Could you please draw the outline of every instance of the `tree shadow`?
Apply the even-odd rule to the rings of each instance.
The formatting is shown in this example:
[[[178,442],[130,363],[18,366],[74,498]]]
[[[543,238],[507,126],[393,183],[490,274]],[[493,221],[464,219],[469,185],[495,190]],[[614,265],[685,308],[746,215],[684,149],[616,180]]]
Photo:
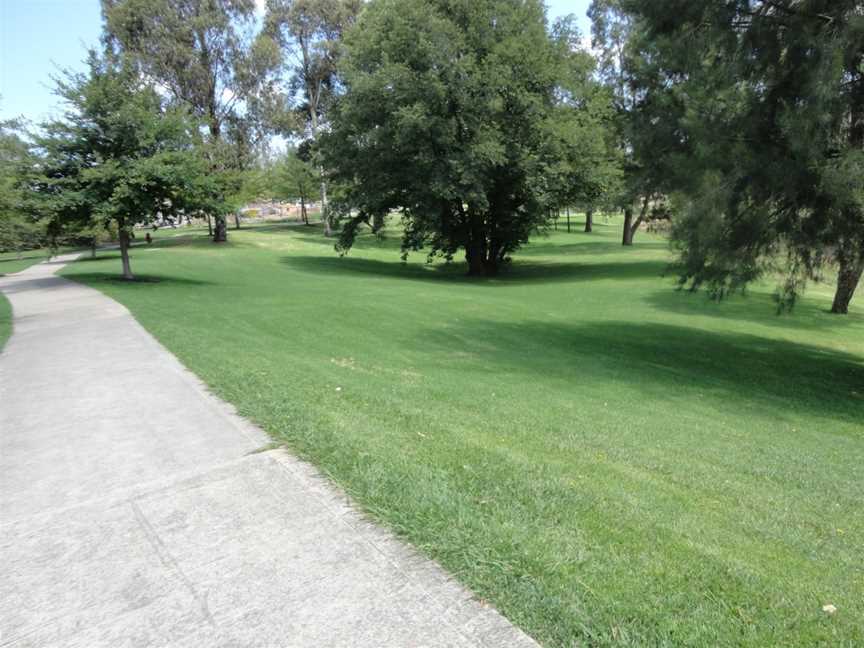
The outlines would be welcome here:
[[[157,285],[170,286],[206,286],[215,284],[208,281],[156,274],[136,274],[133,280],[124,279],[118,272],[77,272],[62,276],[62,278],[88,285],[102,284],[138,286],[153,286]]]
[[[467,266],[464,262],[440,263],[403,263],[399,261],[389,262],[360,257],[312,256],[292,256],[282,258],[283,263],[301,272],[337,274],[345,276],[368,276],[419,281],[441,281],[467,283],[478,285],[501,286],[536,283],[590,281],[597,280],[630,280],[662,276],[667,264],[662,261],[641,261],[626,263],[596,263],[590,264],[568,263],[540,263],[516,260],[495,278],[476,278],[466,276]]]
[[[814,299],[806,299],[798,302],[791,313],[778,313],[776,303],[770,294],[750,292],[743,295],[733,295],[720,301],[711,299],[707,293],[698,291],[678,290],[669,290],[652,293],[643,300],[659,311],[689,316],[706,316],[731,321],[743,321],[781,328],[802,330],[843,328],[856,325],[864,327],[864,315],[853,312],[843,317],[829,313],[828,302],[817,303]]]
[[[772,410],[822,416],[860,425],[864,419],[864,357],[824,348],[744,334],[719,333],[665,324],[616,321],[574,325],[542,321],[505,322],[460,319],[443,327],[426,329],[410,342],[412,347],[431,351],[430,363],[452,366],[455,357],[470,358],[463,370],[485,374],[491,382],[501,373],[526,374],[529,381],[538,375],[575,383],[602,378],[627,384],[647,397],[667,398],[671,392],[701,398],[704,393],[719,400],[760,407],[769,406]]]
[[[559,255],[598,256],[616,254],[634,254],[647,251],[658,252],[664,252],[668,250],[668,244],[664,242],[651,241],[637,242],[631,247],[622,246],[619,242],[613,242],[591,239],[592,234],[585,234],[585,239],[576,243],[567,243],[563,244],[559,242],[536,239],[518,251],[518,257],[548,255]]]

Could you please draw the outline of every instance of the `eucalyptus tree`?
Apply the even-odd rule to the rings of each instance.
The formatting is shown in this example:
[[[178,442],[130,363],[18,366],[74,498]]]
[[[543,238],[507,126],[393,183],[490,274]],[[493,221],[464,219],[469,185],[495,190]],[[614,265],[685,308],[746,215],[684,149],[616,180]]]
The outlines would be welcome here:
[[[650,216],[654,204],[675,189],[673,169],[669,168],[669,156],[683,143],[676,129],[677,116],[684,107],[661,85],[649,85],[658,78],[645,73],[645,62],[651,60],[646,49],[637,51],[634,41],[646,45],[641,33],[641,25],[629,10],[625,0],[592,0],[588,13],[592,23],[592,47],[596,56],[598,77],[611,94],[616,114],[613,122],[624,174],[616,201],[624,212],[622,244],[630,247],[641,224]]]
[[[696,286],[706,283],[717,295],[738,288],[768,272],[782,271],[786,277],[780,304],[792,304],[802,284],[834,265],[838,275],[832,312],[845,314],[864,270],[864,8],[855,0],[747,0],[707,3],[678,0],[622,0],[623,6],[644,31],[650,62],[667,93],[686,97],[689,105],[680,125],[689,142],[681,160],[700,184],[689,189],[690,207],[674,231],[681,254],[682,280]]]
[[[272,95],[275,91],[274,73],[279,63],[278,46],[261,32],[255,0],[102,0],[106,42],[136,62],[142,72],[170,94],[177,103],[187,105],[206,124],[210,146],[206,150],[213,173],[238,170],[232,163],[241,159],[230,150],[242,146],[253,146],[248,135],[259,124],[261,115],[272,108]],[[227,241],[225,214],[215,214],[214,242]]]
[[[295,107],[304,136],[314,142],[322,129],[326,129],[329,119],[329,107],[338,84],[338,65],[341,49],[341,41],[345,32],[355,21],[362,5],[361,0],[267,0],[266,30],[282,47],[287,77],[286,103]],[[329,211],[328,186],[321,160],[316,159],[319,168],[322,217],[327,237],[332,234],[333,224]]]
[[[575,16],[571,15],[554,21],[551,34],[562,63],[558,83],[556,113],[553,122],[556,136],[550,140],[557,149],[551,157],[558,162],[549,170],[558,174],[550,176],[555,182],[558,207],[578,206],[586,209],[585,232],[591,232],[594,208],[622,195],[623,158],[617,137],[616,112],[612,93],[606,85],[597,81],[597,59],[582,47],[581,35],[576,25]]]

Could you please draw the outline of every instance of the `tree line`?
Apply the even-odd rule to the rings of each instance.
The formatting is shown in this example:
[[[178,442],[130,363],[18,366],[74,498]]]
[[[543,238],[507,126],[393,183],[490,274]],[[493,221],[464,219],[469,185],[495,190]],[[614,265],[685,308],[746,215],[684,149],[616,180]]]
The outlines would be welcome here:
[[[267,195],[293,199],[320,204],[324,229],[344,255],[364,227],[379,230],[390,213],[402,216],[402,249],[450,259],[464,255],[470,275],[499,274],[529,238],[549,228],[559,210],[576,206],[586,212],[586,232],[596,211],[623,212],[621,243],[628,247],[646,220],[669,219],[681,285],[722,296],[762,277],[780,276],[779,306],[791,307],[807,281],[837,273],[833,312],[845,313],[864,270],[864,197],[861,174],[864,139],[864,17],[859,3],[847,0],[593,0],[591,45],[586,45],[573,16],[549,22],[542,0],[268,0],[262,16],[252,0],[102,0],[104,36],[82,73],[64,75],[55,82],[66,112],[24,134],[18,123],[0,123],[0,245],[21,247],[43,239],[116,237],[130,279],[129,240],[136,225],[200,215],[212,221],[213,242],[228,240],[228,217],[250,198]],[[291,145],[276,157],[267,147],[278,135]]]

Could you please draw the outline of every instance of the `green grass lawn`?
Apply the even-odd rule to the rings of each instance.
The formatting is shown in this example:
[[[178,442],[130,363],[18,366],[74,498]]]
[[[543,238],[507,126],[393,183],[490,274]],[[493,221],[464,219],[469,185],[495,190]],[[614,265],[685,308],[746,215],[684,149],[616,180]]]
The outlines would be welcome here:
[[[332,477],[370,513],[430,555],[544,645],[851,646],[864,644],[864,294],[847,317],[829,315],[831,287],[812,287],[791,317],[776,317],[770,285],[717,305],[702,295],[674,291],[674,277],[661,277],[669,257],[664,241],[641,234],[631,250],[619,246],[619,223],[599,220],[594,234],[557,232],[526,247],[508,274],[494,281],[467,280],[462,264],[426,266],[421,255],[401,265],[395,231],[383,242],[364,237],[348,257],[338,259],[318,228],[264,226],[230,233],[232,243],[214,247],[199,232],[165,239],[133,251],[133,269],[150,282],[119,283],[117,254],[70,265],[63,274],[99,288],[128,306],[139,320],[226,400]],[[838,608],[833,616],[821,611],[829,602]]]
[[[4,252],[0,253],[0,276],[19,272],[35,264],[43,261],[49,257],[51,253],[48,249],[27,250],[20,255],[14,252]]]

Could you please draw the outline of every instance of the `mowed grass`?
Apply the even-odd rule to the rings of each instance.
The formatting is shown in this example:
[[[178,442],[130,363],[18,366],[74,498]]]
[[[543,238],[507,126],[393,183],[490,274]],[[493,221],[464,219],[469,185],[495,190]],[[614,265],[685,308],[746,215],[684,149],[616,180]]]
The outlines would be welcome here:
[[[29,250],[19,254],[15,252],[0,252],[0,276],[19,272],[35,264],[43,261],[50,257],[51,253],[48,249],[38,249],[36,250]]]
[[[831,287],[812,287],[791,317],[777,317],[769,285],[716,305],[701,294],[675,292],[673,276],[662,276],[670,256],[664,241],[640,233],[632,250],[618,245],[620,222],[600,220],[593,234],[559,232],[536,240],[518,255],[509,273],[497,280],[467,280],[462,264],[427,266],[419,254],[404,265],[398,260],[398,233],[390,229],[384,242],[365,236],[347,258],[337,258],[319,229],[271,225],[230,233],[231,244],[214,247],[197,231],[133,250],[134,269],[149,281],[119,283],[117,255],[70,265],[63,274],[99,288],[128,306],[139,320],[219,394],[342,485],[367,511],[424,551],[544,645],[853,646],[864,644],[864,303],[864,292],[848,317],[829,315]]]

